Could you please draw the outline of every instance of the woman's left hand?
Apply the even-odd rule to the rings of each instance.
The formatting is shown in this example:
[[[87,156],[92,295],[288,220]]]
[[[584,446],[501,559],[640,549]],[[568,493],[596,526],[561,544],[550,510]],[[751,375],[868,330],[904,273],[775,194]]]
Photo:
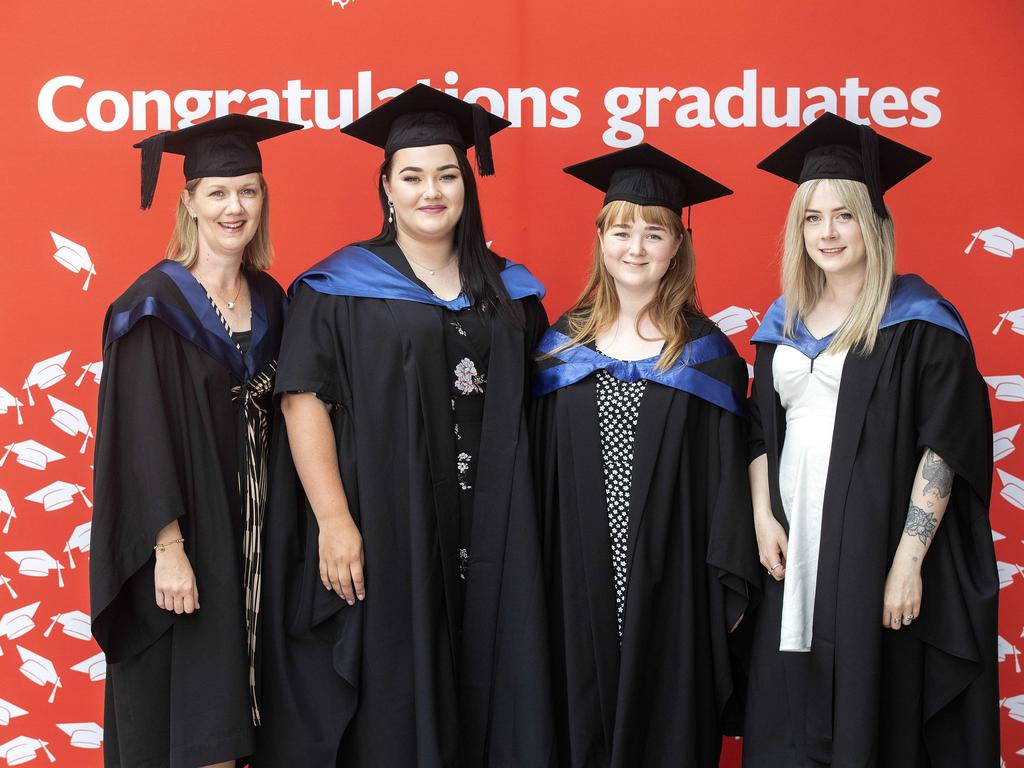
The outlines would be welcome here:
[[[923,588],[919,562],[905,562],[898,552],[885,581],[882,622],[885,627],[896,630],[908,625],[919,616]]]

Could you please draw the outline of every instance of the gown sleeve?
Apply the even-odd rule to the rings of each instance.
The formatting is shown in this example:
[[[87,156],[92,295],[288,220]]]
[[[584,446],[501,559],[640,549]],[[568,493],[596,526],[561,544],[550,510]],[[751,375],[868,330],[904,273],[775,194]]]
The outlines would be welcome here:
[[[157,320],[146,318],[108,347],[103,354],[104,372],[99,395],[97,440],[95,451],[95,503],[91,539],[90,582],[93,634],[110,662],[116,662],[145,648],[170,625],[173,615],[156,607],[153,577],[154,563],[153,547],[159,530],[186,513],[182,458],[190,448],[184,429],[187,396],[179,373],[185,366],[177,351],[180,343],[175,333]],[[191,543],[186,523],[181,524],[187,549]]]
[[[282,340],[276,383],[276,393],[311,392],[329,404],[342,405],[349,403],[347,383],[342,373],[344,369],[343,351],[338,336],[347,330],[338,323],[344,319],[338,315],[344,309],[347,298],[318,293],[306,284],[301,284],[290,304]]]
[[[747,443],[749,463],[766,453],[766,449],[759,398],[761,386],[771,386],[768,382],[758,381],[756,374],[752,383],[750,395],[747,401],[749,417],[749,431]],[[758,344],[756,348],[756,357],[760,358],[766,345]],[[759,367],[755,364],[755,371]]]

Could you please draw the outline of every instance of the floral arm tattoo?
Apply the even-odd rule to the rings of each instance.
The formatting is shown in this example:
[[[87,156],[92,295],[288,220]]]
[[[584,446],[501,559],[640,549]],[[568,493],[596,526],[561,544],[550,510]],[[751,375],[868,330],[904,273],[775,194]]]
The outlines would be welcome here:
[[[952,489],[954,474],[950,466],[931,449],[926,449],[919,465],[920,477],[925,483],[921,492],[922,498],[911,498],[904,531],[908,536],[916,538],[926,547],[930,545],[946,507]]]

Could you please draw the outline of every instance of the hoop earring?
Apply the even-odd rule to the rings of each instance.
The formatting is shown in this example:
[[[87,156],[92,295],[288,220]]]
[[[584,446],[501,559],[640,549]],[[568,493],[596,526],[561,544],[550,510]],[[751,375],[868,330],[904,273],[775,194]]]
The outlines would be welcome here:
[[[389,200],[388,201],[389,210],[388,223],[391,224],[394,222],[395,211],[393,201]]]

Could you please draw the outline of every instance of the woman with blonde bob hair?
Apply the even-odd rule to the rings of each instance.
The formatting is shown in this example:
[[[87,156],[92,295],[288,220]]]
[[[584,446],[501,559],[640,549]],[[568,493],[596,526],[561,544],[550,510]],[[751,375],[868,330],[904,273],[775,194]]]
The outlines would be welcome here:
[[[162,154],[184,154],[185,187],[177,197],[177,221],[165,258],[142,274],[109,308],[103,330],[103,376],[99,396],[90,570],[92,630],[107,659],[104,749],[106,766],[230,766],[252,754],[259,711],[255,688],[255,663],[261,587],[261,531],[266,499],[273,382],[284,316],[284,292],[264,270],[270,265],[269,210],[258,142],[302,127],[244,115],[227,115],[177,131],[158,134],[142,141],[142,208],[152,204]]]
[[[573,768],[650,765],[718,766],[722,734],[736,732],[739,686],[732,670],[730,634],[746,610],[758,576],[746,483],[745,366],[723,333],[701,311],[695,283],[696,264],[691,241],[680,217],[683,208],[730,194],[727,188],[647,144],[568,167],[567,172],[607,193],[599,216],[591,275],[581,297],[545,335],[538,349],[539,369],[534,378],[533,448],[542,517],[559,765]]]
[[[764,160],[758,167],[799,184],[787,217],[782,260],[782,296],[770,307],[752,341],[757,345],[753,391],[750,481],[765,598],[755,620],[744,738],[744,767],[894,765],[902,768],[992,766],[998,762],[998,712],[996,670],[996,604],[998,585],[988,512],[991,471],[991,425],[986,386],[978,372],[966,327],[955,308],[917,275],[896,275],[894,227],[882,193],[929,162],[927,156],[832,114],[825,114]]]

